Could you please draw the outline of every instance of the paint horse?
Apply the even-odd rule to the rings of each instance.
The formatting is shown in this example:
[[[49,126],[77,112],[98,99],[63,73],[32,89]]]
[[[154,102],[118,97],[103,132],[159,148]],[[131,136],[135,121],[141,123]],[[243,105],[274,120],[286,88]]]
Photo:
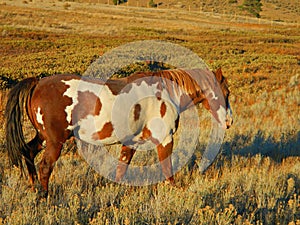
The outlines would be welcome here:
[[[211,106],[199,85],[201,74],[206,73],[222,90],[228,114],[224,126],[228,128],[232,122],[231,112],[228,99],[229,93],[227,82],[220,69],[213,73],[211,71],[198,69],[189,71],[177,69],[154,72],[136,73],[126,78],[116,79],[110,79],[105,82],[99,79],[72,75],[55,75],[41,79],[35,78],[26,78],[13,87],[9,94],[6,109],[6,134],[8,155],[12,164],[24,170],[23,157],[28,170],[29,181],[34,190],[36,180],[42,189],[40,194],[47,196],[49,179],[55,163],[60,156],[62,147],[66,140],[74,136],[85,142],[95,145],[105,145],[118,143],[122,144],[119,161],[116,171],[116,181],[120,181],[124,175],[138,145],[145,142],[151,142],[156,146],[163,173],[169,182],[173,183],[171,154],[173,145],[173,135],[176,131],[181,112],[198,103],[203,103],[206,109],[211,110]],[[25,113],[24,108],[37,134],[30,142],[26,143],[23,132],[22,120]],[[37,174],[34,162],[36,155],[44,148],[44,153],[39,166],[39,177]],[[213,116],[219,121],[217,112]]]

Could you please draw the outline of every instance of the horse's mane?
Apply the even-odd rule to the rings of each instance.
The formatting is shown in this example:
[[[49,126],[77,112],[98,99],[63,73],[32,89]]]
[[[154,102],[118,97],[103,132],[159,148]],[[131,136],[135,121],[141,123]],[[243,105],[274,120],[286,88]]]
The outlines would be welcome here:
[[[153,72],[138,72],[134,74],[127,78],[129,83],[137,79],[144,77],[151,77],[153,78],[153,82],[157,82],[157,78],[161,78],[159,80],[163,81],[165,85],[172,85],[171,81],[172,82],[173,82],[183,91],[187,94],[194,94],[197,92],[201,92],[201,90],[196,80],[192,78],[192,77],[187,71],[180,69],[173,69],[171,70],[164,70]],[[173,87],[175,86],[171,87],[169,88],[175,88]]]
[[[174,70],[169,70],[159,71],[154,74],[154,76],[158,76],[171,81],[175,82],[186,94],[194,94],[197,92],[201,92],[201,90],[196,80],[192,78],[189,73],[181,69],[176,69]]]

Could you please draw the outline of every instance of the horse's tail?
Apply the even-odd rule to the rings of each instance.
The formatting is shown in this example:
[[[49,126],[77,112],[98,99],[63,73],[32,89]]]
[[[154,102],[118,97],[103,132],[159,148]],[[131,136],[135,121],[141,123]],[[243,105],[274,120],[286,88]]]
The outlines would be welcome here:
[[[28,78],[23,80],[14,86],[9,92],[6,107],[5,113],[6,123],[5,125],[6,129],[6,136],[8,156],[12,164],[20,168],[23,173],[24,169],[22,159],[23,155],[27,161],[29,159],[27,158],[29,147],[25,141],[22,122],[23,122],[24,109],[27,108],[27,104],[30,97],[34,89],[38,82],[38,78]]]

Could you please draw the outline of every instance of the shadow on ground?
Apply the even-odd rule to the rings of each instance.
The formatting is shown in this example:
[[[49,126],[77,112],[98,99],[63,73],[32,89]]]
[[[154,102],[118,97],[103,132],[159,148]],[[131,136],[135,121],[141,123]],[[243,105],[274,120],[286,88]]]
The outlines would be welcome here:
[[[270,136],[266,138],[262,131],[258,131],[253,138],[246,135],[236,135],[230,142],[226,142],[223,144],[222,155],[226,156],[230,158],[234,155],[237,155],[247,157],[251,157],[257,155],[268,156],[273,160],[277,162],[281,162],[284,158],[295,156],[295,157],[300,156],[300,130],[293,134],[282,134],[278,140]]]

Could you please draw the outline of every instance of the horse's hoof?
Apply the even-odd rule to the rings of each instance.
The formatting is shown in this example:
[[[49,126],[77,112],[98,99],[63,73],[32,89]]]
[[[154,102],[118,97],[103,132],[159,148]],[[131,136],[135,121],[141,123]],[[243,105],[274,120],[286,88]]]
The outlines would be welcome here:
[[[39,200],[44,199],[46,199],[48,195],[48,191],[42,190],[44,191],[39,191],[37,195],[37,196]]]
[[[165,184],[169,185],[173,187],[176,187],[175,181],[173,180],[165,180]]]
[[[43,189],[42,185],[40,183],[36,183],[38,184],[35,184],[33,190],[37,193],[37,197],[39,200],[42,199],[46,199],[48,195],[48,191]]]

